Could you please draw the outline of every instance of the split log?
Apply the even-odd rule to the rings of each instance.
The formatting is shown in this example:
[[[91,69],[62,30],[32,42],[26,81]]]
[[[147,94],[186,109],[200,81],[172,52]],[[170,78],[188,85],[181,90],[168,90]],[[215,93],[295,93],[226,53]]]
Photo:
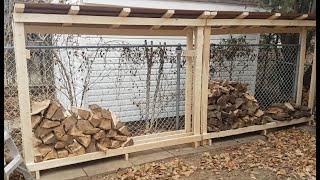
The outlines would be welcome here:
[[[99,123],[99,128],[106,130],[108,130],[112,128],[112,122],[111,121],[113,120],[109,119],[102,119],[100,125]]]
[[[88,120],[78,120],[76,125],[79,130],[83,132],[88,131],[86,130],[90,130],[94,128]]]
[[[51,120],[60,121],[64,119],[65,119],[64,108],[63,110],[61,106],[54,114],[51,118]]]
[[[54,147],[56,149],[61,149],[65,148],[67,144],[65,143],[67,142],[59,141],[57,142],[56,143]]]
[[[95,114],[99,116],[103,114],[101,114],[102,109],[99,105],[95,104],[91,104],[90,106],[89,104],[89,109],[91,110],[93,114]]]
[[[39,148],[34,148],[34,161],[35,163],[43,161],[43,157],[41,152],[40,154],[40,151],[37,149]]]
[[[35,136],[34,134],[33,137],[33,146],[36,147],[42,144],[43,143],[42,140],[36,137]]]
[[[63,127],[63,125],[61,125],[56,127],[53,129],[53,133],[54,132],[56,139],[57,137],[57,141],[58,140],[64,139],[63,138],[66,133]]]
[[[76,126],[72,126],[71,129],[66,133],[69,135],[74,136],[72,137],[77,137],[84,136],[84,133],[83,135],[82,131],[79,130]]]
[[[41,120],[42,119],[40,115],[32,115],[31,118],[32,128],[34,129],[40,124]]]
[[[121,133],[120,134],[127,136],[130,136],[130,133],[127,127],[128,126],[123,126],[117,130]]]
[[[108,138],[102,138],[102,139],[98,141],[97,146],[98,149],[102,151],[107,151],[108,149],[109,148],[110,148],[112,144],[111,145],[111,140]]]
[[[49,152],[53,150],[53,147],[48,145],[40,145],[40,146],[36,148],[38,152],[40,152],[42,157],[45,157]]]
[[[94,114],[89,118],[89,122],[95,127],[99,127],[100,124],[102,119],[102,115],[101,114],[99,115],[95,113],[96,114]]]
[[[106,136],[106,137],[110,138],[114,138],[113,137],[117,136],[117,132],[118,131],[111,129],[107,131]]]
[[[54,135],[52,132],[46,135],[42,138],[41,138],[44,144],[48,145],[51,144],[55,143],[56,140]]]
[[[64,128],[66,132],[70,130],[72,126],[73,127],[77,122],[77,118],[76,120],[73,116],[69,116],[63,120],[62,123],[64,126]]]
[[[88,147],[91,141],[91,136],[89,135],[86,135],[82,136],[78,136],[74,138],[82,145],[86,148]]]
[[[83,119],[88,120],[90,116],[91,113],[88,110],[76,107],[72,107],[72,108],[71,110],[74,115],[77,119]]]
[[[86,153],[96,152],[97,151],[96,144],[96,140],[93,138],[91,138],[91,141],[89,145],[86,149]]]
[[[60,149],[62,150],[57,150],[58,159],[59,158],[63,158],[68,157],[68,153],[69,154],[67,150],[65,149]]]
[[[117,135],[113,137],[115,140],[124,142],[127,141],[128,137],[126,136]]]
[[[102,109],[101,114],[102,112],[102,116],[103,118],[111,120],[112,118],[111,112],[110,111],[106,109]]]
[[[106,134],[104,130],[100,130],[99,132],[93,135],[93,137],[95,140],[99,140],[107,136],[106,135]]]
[[[121,147],[121,144],[123,144],[119,141],[115,140],[111,140],[111,144],[110,148],[113,149],[115,149]]]
[[[119,129],[125,125],[118,119],[118,118],[115,113],[110,111],[111,112],[112,124],[113,122],[112,127],[115,129]]]
[[[45,101],[37,102],[32,102],[31,108],[32,110],[31,115],[35,115],[40,113],[44,114],[42,113],[47,109],[50,104],[51,101],[49,100],[43,100]]]
[[[51,128],[43,128],[39,126],[35,129],[34,133],[37,138],[42,138],[54,130]]]
[[[85,148],[75,140],[74,141],[74,142],[66,147],[66,148],[71,154],[68,155],[71,156],[69,155],[73,156],[85,154]]]
[[[52,101],[49,106],[45,114],[45,118],[49,119],[53,118],[52,117],[58,109],[62,108],[61,107],[60,103],[56,102],[57,101]]]
[[[42,128],[48,128],[46,129],[51,128],[52,128],[56,127],[60,125],[60,122],[58,121],[52,121],[48,119],[44,119],[40,125]]]
[[[96,128],[91,128],[93,129],[88,129],[83,131],[83,134],[90,135],[92,135],[100,131],[102,129]]]

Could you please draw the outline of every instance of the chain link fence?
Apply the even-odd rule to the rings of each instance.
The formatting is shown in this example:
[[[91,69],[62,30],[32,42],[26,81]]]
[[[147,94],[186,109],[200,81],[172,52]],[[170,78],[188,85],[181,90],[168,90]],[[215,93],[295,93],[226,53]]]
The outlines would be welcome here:
[[[177,45],[109,45],[107,46],[77,46],[59,47],[37,46],[29,47],[31,58],[28,62],[29,84],[31,101],[41,101],[47,99],[55,100],[61,102],[66,109],[70,109],[74,106],[87,108],[91,104],[97,104],[102,107],[110,109],[116,113],[120,120],[126,123],[133,136],[152,133],[174,130],[178,130],[184,128],[184,92],[185,70],[185,58],[181,56],[177,65],[177,55],[176,51]],[[15,65],[13,48],[5,48],[6,57],[5,60],[5,120],[12,121],[19,121],[19,111]]]
[[[249,90],[254,94],[262,109],[265,109],[273,103],[277,103],[290,101],[295,99],[296,86],[297,80],[297,73],[299,45],[294,44],[292,45],[267,45],[259,44],[225,45],[215,44],[211,46],[210,67],[210,74],[212,79],[225,79],[248,83],[249,85]]]

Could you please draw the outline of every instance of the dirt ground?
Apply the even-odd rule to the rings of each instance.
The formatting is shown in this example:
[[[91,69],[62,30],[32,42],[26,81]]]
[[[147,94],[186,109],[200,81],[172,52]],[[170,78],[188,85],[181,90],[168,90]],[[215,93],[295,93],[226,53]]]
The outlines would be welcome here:
[[[120,170],[112,174],[102,174],[94,176],[77,178],[72,180],[99,180],[112,179],[135,180],[144,179],[148,180],[159,179],[181,179],[192,180],[196,179],[203,180],[225,179],[232,180],[245,180],[249,179],[270,180],[287,179],[285,180],[306,179],[316,179],[316,141],[315,126],[306,128],[292,128],[273,132],[268,134],[265,141],[259,140],[224,149],[215,150],[210,152],[182,156],[178,158],[173,158],[157,162],[149,163],[142,165]]]

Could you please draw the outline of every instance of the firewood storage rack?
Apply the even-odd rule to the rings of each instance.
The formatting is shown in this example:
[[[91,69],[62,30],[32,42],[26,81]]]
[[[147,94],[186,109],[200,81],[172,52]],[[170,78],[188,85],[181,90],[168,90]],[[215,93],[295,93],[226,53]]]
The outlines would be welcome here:
[[[53,4],[16,3],[14,9],[14,20],[13,25],[14,45],[17,75],[19,104],[24,156],[26,164],[30,171],[36,172],[37,178],[41,177],[39,171],[52,168],[114,156],[123,155],[128,159],[130,153],[151,149],[188,143],[192,143],[196,147],[202,144],[211,143],[211,139],[262,130],[265,134],[267,129],[307,122],[311,122],[313,117],[294,120],[287,122],[277,122],[214,133],[207,133],[207,118],[210,38],[211,35],[232,34],[284,33],[300,33],[301,42],[299,67],[296,104],[301,104],[303,71],[305,61],[306,43],[306,32],[316,26],[315,16],[310,14],[287,14],[260,12],[236,12],[162,9],[151,9],[120,7],[82,4],[78,5]],[[42,33],[98,35],[165,36],[184,36],[187,40],[187,50],[183,52],[186,57],[185,114],[185,129],[181,130],[134,137],[134,141],[140,142],[127,147],[110,150],[106,153],[102,152],[95,152],[77,156],[50,160],[35,163],[32,138],[32,128],[30,112],[29,81],[27,66],[27,60],[31,53],[26,49],[25,38],[25,33]],[[315,98],[316,62],[314,56],[309,97],[309,107],[313,107]]]

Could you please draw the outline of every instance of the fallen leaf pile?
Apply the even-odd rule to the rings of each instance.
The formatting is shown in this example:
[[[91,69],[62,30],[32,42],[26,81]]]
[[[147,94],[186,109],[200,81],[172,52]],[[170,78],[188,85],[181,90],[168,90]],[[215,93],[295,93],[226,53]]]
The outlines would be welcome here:
[[[237,147],[227,149],[221,154],[214,154],[204,153],[201,159],[201,167],[198,169],[204,169],[211,170],[217,174],[223,170],[231,171],[231,170],[255,168],[264,169],[268,169],[274,172],[280,177],[291,177],[297,179],[315,179],[316,175],[316,141],[315,136],[302,130],[294,129],[291,129],[268,134],[267,141],[259,140],[255,142],[251,142]]]
[[[118,174],[118,179],[125,180],[135,180],[142,179],[140,180],[167,179],[181,179],[181,178],[190,176],[197,168],[186,163],[177,158],[167,162],[157,162],[149,163],[127,169],[124,173]]]

